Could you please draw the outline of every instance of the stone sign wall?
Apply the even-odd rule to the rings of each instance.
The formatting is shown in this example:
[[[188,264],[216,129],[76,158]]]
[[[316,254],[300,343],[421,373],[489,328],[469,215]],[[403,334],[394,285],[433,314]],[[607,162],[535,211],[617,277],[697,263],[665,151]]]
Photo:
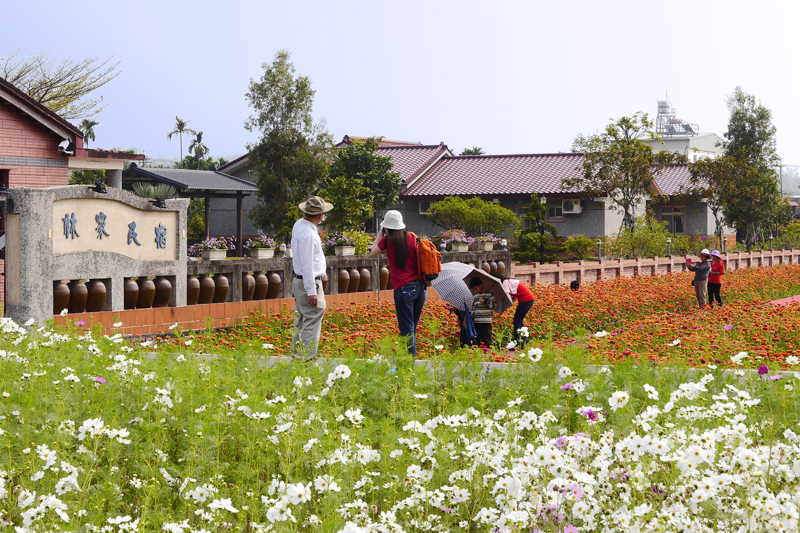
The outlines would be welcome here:
[[[103,311],[124,310],[124,282],[126,278],[160,276],[172,284],[169,306],[186,305],[186,216],[189,199],[166,200],[164,208],[156,207],[153,202],[119,189],[109,188],[106,193],[98,193],[85,184],[41,189],[13,189],[9,191],[9,203],[7,211],[6,296],[5,314],[22,323],[33,317],[40,324],[54,315],[54,288],[65,280],[98,280],[104,284],[107,294]]]

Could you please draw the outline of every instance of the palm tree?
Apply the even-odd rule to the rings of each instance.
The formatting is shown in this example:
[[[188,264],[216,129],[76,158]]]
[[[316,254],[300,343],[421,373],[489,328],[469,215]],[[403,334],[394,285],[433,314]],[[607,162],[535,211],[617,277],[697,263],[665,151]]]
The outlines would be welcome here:
[[[100,124],[93,120],[87,119],[83,119],[79,127],[79,128],[83,133],[83,137],[86,142],[87,148],[89,141],[95,141],[94,127]]]
[[[197,162],[197,169],[200,170],[200,162],[204,155],[208,153],[209,149],[202,141],[203,132],[201,131],[196,133],[195,137],[192,142],[188,148],[189,151],[193,151]]]
[[[169,141],[174,135],[178,135],[180,142],[181,162],[183,161],[182,146],[182,136],[186,134],[187,135],[196,135],[197,133],[195,130],[188,128],[188,123],[191,121],[185,121],[176,115],[174,130],[166,135]]]

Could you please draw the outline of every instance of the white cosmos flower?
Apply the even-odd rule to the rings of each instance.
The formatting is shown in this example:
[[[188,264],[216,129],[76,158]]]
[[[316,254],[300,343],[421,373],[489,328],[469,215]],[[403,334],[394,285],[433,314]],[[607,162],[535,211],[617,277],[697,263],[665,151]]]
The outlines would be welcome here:
[[[608,335],[608,332],[604,330],[597,332],[594,335],[594,337],[600,338],[604,337]]]
[[[184,345],[189,346],[193,343],[193,340],[186,340],[185,342],[184,340]]]
[[[64,317],[67,316],[68,312],[68,311],[67,307],[60,312],[60,316]]]
[[[527,354],[529,358],[530,358],[532,362],[538,362],[541,358],[543,354],[543,351],[539,348],[532,348],[528,350]]]
[[[625,406],[628,402],[630,397],[628,393],[624,391],[615,391],[609,399],[609,404],[612,410],[617,410]]]
[[[680,344],[680,339],[676,339],[666,345],[670,346],[676,346]]]
[[[208,507],[212,510],[216,510],[221,509],[226,510],[233,513],[238,513],[238,510],[233,507],[231,498],[223,498],[225,499],[214,500]]]
[[[419,399],[427,399],[428,397],[428,395],[426,394],[414,394],[414,398]]]
[[[506,348],[509,350],[515,349],[517,345],[516,341],[512,340],[507,344]]]
[[[310,501],[311,493],[311,484],[304,485],[301,483],[287,485],[286,495],[292,505],[296,505]]]
[[[271,349],[275,346],[273,344],[269,343],[265,343],[262,345],[262,349]]]
[[[800,358],[796,356],[787,356],[785,360],[786,364],[791,366],[796,365],[800,362]]]
[[[442,350],[444,347],[444,345],[438,344],[433,347],[437,350]]]
[[[645,384],[644,387],[645,390],[648,394],[648,398],[656,401],[660,398],[659,397],[658,393],[654,387],[648,384]]]
[[[563,379],[573,374],[573,371],[567,367],[566,366],[562,366],[559,370],[558,375],[560,379]]]
[[[731,357],[731,361],[736,364],[741,365],[744,358],[748,356],[748,352],[740,352],[735,355]]]

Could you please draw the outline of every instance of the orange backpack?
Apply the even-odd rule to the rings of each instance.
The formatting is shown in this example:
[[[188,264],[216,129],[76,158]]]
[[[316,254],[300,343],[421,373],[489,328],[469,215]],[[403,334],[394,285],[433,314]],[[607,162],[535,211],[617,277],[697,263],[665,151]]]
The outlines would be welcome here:
[[[417,242],[417,260],[419,277],[421,281],[426,282],[436,279],[442,270],[441,261],[441,255],[434,244],[429,239],[417,237],[414,233],[411,233]]]

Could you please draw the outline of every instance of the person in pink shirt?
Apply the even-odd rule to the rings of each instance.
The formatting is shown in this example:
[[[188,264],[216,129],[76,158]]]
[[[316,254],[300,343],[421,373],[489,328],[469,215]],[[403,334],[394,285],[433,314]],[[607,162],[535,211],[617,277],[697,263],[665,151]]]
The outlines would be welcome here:
[[[708,278],[708,302],[709,306],[713,307],[715,298],[720,308],[722,306],[721,295],[721,278],[724,274],[724,264],[721,260],[721,256],[719,250],[713,250],[711,253],[711,269]]]

